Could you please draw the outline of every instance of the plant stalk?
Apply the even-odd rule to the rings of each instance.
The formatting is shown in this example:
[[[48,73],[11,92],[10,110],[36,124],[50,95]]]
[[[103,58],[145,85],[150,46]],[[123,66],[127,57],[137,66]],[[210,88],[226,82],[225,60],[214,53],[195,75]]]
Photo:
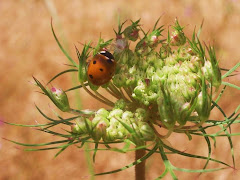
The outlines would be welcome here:
[[[145,160],[140,163],[135,165],[135,180],[145,180]],[[143,149],[138,149],[140,150],[136,150],[135,153],[135,161],[136,161],[145,155],[145,150]]]

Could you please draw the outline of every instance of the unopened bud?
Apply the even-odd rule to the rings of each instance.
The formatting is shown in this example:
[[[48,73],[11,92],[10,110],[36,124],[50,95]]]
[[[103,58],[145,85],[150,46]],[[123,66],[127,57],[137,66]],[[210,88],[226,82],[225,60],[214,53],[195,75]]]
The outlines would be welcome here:
[[[51,99],[56,106],[62,111],[65,112],[70,110],[70,107],[67,95],[62,89],[58,89],[54,87],[52,88],[50,89],[52,90],[48,90],[48,91],[50,95]]]
[[[140,132],[144,141],[151,141],[155,139],[155,134],[152,128],[151,128],[147,122],[139,122],[138,124]]]

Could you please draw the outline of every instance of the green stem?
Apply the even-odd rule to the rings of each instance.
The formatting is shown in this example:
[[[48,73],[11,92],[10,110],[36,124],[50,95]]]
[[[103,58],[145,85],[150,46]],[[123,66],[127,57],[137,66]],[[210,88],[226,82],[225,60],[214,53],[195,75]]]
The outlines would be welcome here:
[[[87,143],[85,143],[84,148],[85,151],[84,152],[88,167],[89,172],[91,176],[91,178],[89,179],[94,180],[95,178],[94,173],[94,169],[92,161],[90,152],[88,151],[89,147],[89,144]]]
[[[110,106],[114,106],[114,103],[106,98],[96,91],[94,91],[96,95],[100,98],[101,98],[106,102],[110,104],[112,105]]]
[[[129,88],[124,88],[126,87],[123,88],[132,102],[135,102],[135,100],[132,96],[132,93]]]
[[[121,94],[118,89],[114,86],[114,83],[113,85],[111,81],[109,84],[109,89],[113,92],[119,96],[121,96]]]
[[[84,90],[90,95],[94,98],[103,103],[111,107],[115,106],[114,105],[110,103],[105,101],[99,97],[95,95],[89,90],[87,89],[85,85],[81,82],[81,84]]]
[[[130,103],[130,101],[128,100],[124,94],[124,93],[121,88],[119,88],[120,92],[122,96],[122,97],[125,101]]]
[[[135,180],[145,180],[145,160],[140,163],[135,165]],[[135,153],[135,161],[136,161],[141,158],[145,155],[145,150],[143,149],[138,149],[140,150],[136,150]]]
[[[118,99],[122,98],[116,94],[112,91],[111,90],[110,88],[106,88],[105,90],[110,94],[117,99]]]

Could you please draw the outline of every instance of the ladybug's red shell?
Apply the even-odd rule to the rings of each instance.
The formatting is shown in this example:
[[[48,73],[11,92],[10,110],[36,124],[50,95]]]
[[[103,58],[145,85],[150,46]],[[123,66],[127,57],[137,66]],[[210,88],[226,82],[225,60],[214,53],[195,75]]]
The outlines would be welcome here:
[[[101,52],[93,57],[90,61],[88,65],[88,69],[87,73],[89,81],[93,84],[99,86],[105,84],[110,81],[112,77],[114,74],[116,66],[116,63],[114,59],[112,54],[107,51],[101,51]]]

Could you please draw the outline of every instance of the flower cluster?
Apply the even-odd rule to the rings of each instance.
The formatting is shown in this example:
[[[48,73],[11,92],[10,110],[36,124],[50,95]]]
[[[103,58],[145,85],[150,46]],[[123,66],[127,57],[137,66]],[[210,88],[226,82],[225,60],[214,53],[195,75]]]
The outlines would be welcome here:
[[[80,117],[76,120],[76,124],[72,126],[72,132],[76,135],[81,135],[79,136],[88,135],[90,131],[92,139],[97,142],[101,139],[105,142],[111,142],[116,140],[129,139],[136,144],[140,145],[144,143],[144,141],[152,141],[155,139],[155,135],[152,129],[147,122],[147,113],[145,109],[139,108],[134,112],[126,111],[119,109],[114,109],[110,112],[103,108],[101,108],[96,112],[95,117],[91,120]]]
[[[186,38],[183,31],[183,27],[180,26],[177,20],[173,28],[174,31],[170,35],[169,31],[167,40],[161,39],[163,30],[163,26],[157,27],[157,22],[152,31],[147,33],[143,32],[144,37],[140,38],[139,32],[144,30],[140,28],[139,20],[122,30],[124,23],[119,26],[119,30],[116,34],[116,40],[113,46],[114,50],[113,56],[117,62],[117,66],[116,71],[112,79],[111,85],[119,89],[124,89],[131,99],[125,99],[127,104],[126,110],[134,111],[138,108],[143,108],[153,115],[145,121],[150,124],[156,124],[171,130],[182,128],[185,124],[193,118],[198,119],[200,125],[208,118],[211,108],[212,87],[218,88],[221,83],[221,76],[213,47],[207,47],[208,57],[198,38],[194,33],[192,41]],[[130,42],[138,40],[135,48],[131,49]],[[106,44],[100,44],[97,46],[103,48]],[[110,87],[110,84],[102,86],[106,88]],[[118,94],[113,91],[116,97]],[[160,50],[156,50],[160,46]],[[126,136],[121,137],[126,138]]]
[[[165,40],[162,33],[164,31],[163,26],[157,27],[158,21],[156,23],[151,32],[144,32],[139,24],[140,19],[130,25],[123,29],[125,22],[119,25],[114,43],[111,39],[105,42],[101,37],[95,48],[86,43],[81,53],[76,48],[79,60],[78,71],[79,81],[82,87],[92,96],[98,100],[112,107],[114,110],[101,110],[91,113],[86,117],[80,117],[72,127],[72,132],[80,136],[87,133],[96,141],[102,140],[106,142],[111,141],[129,139],[135,143],[142,140],[149,141],[154,141],[155,136],[162,137],[155,127],[158,126],[165,128],[170,132],[177,130],[191,129],[192,126],[185,126],[187,122],[191,122],[193,119],[197,122],[193,127],[198,127],[206,121],[210,113],[213,88],[217,89],[221,83],[221,74],[218,65],[213,47],[203,47],[194,31],[192,41],[186,37],[183,31],[184,27],[181,27],[177,19],[171,33],[168,30],[168,36]],[[99,87],[91,83],[87,77],[88,61],[91,51],[94,57],[99,51],[108,49],[109,47],[113,49],[113,57],[117,65],[112,80],[101,86],[119,100],[117,102],[113,102],[102,95],[97,91]],[[54,87],[54,91],[47,91],[47,93],[60,110],[73,113],[78,111],[70,108],[65,91],[59,94]],[[144,118],[138,115],[141,111]],[[133,136],[139,137],[137,141]],[[141,31],[143,35],[142,39],[140,36]],[[136,44],[134,48],[131,42]],[[40,86],[44,91],[44,86]]]
[[[167,157],[166,151],[176,154],[207,160],[203,170],[192,170],[188,172],[207,172],[220,170],[221,168],[204,170],[210,161],[216,162],[231,168],[231,166],[221,161],[211,158],[211,146],[210,137],[214,137],[226,135],[232,150],[233,167],[235,164],[231,134],[228,130],[233,123],[239,123],[239,107],[228,117],[217,104],[227,86],[238,88],[237,86],[221,80],[231,75],[240,65],[239,63],[222,76],[218,64],[214,48],[201,43],[198,36],[194,31],[191,39],[185,36],[184,29],[177,20],[164,38],[164,26],[158,26],[159,18],[151,31],[145,32],[140,25],[140,20],[132,21],[128,26],[124,23],[118,25],[115,38],[105,41],[101,37],[95,47],[90,43],[85,44],[81,52],[76,48],[78,63],[73,60],[65,50],[59,41],[52,27],[54,37],[62,51],[71,63],[70,68],[58,74],[51,79],[48,84],[63,74],[71,72],[77,73],[79,85],[66,90],[59,89],[54,87],[50,89],[44,86],[35,78],[36,85],[41,89],[43,94],[49,97],[59,110],[77,115],[66,119],[56,114],[59,119],[55,120],[47,116],[37,107],[39,112],[51,122],[34,127],[42,127],[39,130],[64,138],[63,140],[33,146],[53,146],[60,143],[59,146],[43,148],[37,150],[60,149],[56,156],[71,145],[81,143],[80,149],[86,143],[90,142],[95,144],[93,160],[98,149],[98,144],[104,144],[108,150],[124,152],[136,150],[136,154],[141,150],[149,152],[144,156],[136,156],[136,161],[123,168],[109,172],[91,175],[100,175],[114,173],[139,164],[155,153],[160,153],[166,168],[160,178],[164,177],[169,171],[173,179],[178,179],[173,171],[177,170],[186,172],[186,169],[177,168],[170,163]],[[164,139],[168,138],[173,133],[185,133],[191,141],[192,134],[202,136],[207,142],[209,153],[208,157],[195,155],[180,151],[169,146]],[[84,89],[88,94],[109,107],[96,110],[85,110],[73,109],[67,95],[68,91]],[[224,120],[208,120],[211,110],[216,106],[224,116]],[[68,128],[64,134],[50,129],[59,124],[65,124]],[[207,134],[205,130],[216,126],[221,127],[220,131],[214,134]],[[100,86],[115,98],[109,99],[98,90]],[[111,148],[112,143],[126,143],[123,149]],[[225,85],[216,99],[212,98],[214,93],[218,90],[221,84]],[[11,141],[26,147],[31,145]],[[134,144],[137,149],[131,149],[129,144]],[[88,72],[95,73],[95,69],[90,69],[90,67],[96,68],[96,75]],[[95,83],[99,79],[104,81]],[[153,146],[152,150],[147,148]]]

